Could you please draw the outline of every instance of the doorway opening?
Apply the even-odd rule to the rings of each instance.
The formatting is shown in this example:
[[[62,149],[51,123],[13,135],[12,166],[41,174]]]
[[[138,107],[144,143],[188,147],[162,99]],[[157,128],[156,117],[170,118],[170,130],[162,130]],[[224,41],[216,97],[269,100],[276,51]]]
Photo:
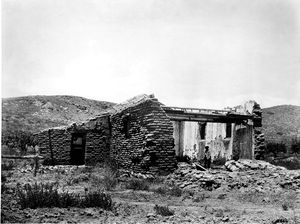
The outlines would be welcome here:
[[[71,165],[81,165],[85,164],[85,142],[86,144],[85,134],[81,133],[74,133],[73,135],[72,133],[71,148],[71,162],[70,160]]]

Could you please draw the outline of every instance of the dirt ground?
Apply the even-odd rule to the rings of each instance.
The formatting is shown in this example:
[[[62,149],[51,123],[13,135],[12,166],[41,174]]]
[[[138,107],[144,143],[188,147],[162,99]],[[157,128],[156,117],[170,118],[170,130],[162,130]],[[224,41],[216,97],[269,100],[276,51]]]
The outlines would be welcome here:
[[[213,169],[209,171],[200,171],[187,164],[182,164],[177,171],[168,176],[157,178],[158,181],[149,182],[149,190],[135,190],[124,187],[131,177],[128,173],[117,176],[117,185],[105,191],[110,194],[114,203],[114,209],[110,211],[95,207],[89,208],[78,208],[74,207],[66,208],[53,208],[22,209],[18,203],[15,189],[17,185],[52,182],[57,184],[60,190],[84,195],[86,189],[100,189],[104,187],[107,169],[99,167],[71,166],[42,167],[36,177],[34,177],[30,166],[16,167],[11,170],[2,170],[1,223],[238,223],[300,223],[300,170],[292,171],[281,169],[259,169],[230,172],[223,169]],[[168,186],[176,184],[181,186],[182,191],[176,195],[160,192],[154,189],[164,186]],[[174,215],[164,216],[157,214],[154,209],[155,205],[168,206],[170,210],[174,211]]]

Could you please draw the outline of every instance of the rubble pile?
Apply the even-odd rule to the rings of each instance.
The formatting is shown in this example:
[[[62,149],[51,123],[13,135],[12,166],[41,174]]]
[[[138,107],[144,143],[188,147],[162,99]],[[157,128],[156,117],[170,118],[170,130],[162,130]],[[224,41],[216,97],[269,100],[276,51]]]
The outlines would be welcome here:
[[[226,170],[217,170],[201,171],[196,169],[196,167],[191,164],[185,163],[179,163],[178,168],[175,172],[166,177],[166,183],[177,184],[180,188],[188,190],[199,190],[203,189],[208,190],[214,190],[220,188],[227,190],[245,189],[257,191],[289,189],[293,189],[295,190],[300,189],[300,172],[296,170],[288,170],[282,167],[276,166],[264,161],[250,160],[245,160],[233,161],[234,160],[226,162],[225,166]],[[233,172],[227,172],[229,171],[235,171]]]
[[[241,159],[237,161],[233,160],[227,161],[225,164],[226,169],[230,171],[252,170],[256,170],[258,169],[262,170],[266,169],[273,170],[285,170],[285,168],[284,167],[276,166],[264,161],[260,160],[253,160],[245,159]]]
[[[178,185],[180,188],[185,189],[197,189],[202,188],[207,190],[211,190],[219,188],[221,184],[220,180],[210,173],[208,172],[198,170],[196,167],[187,163],[179,163],[178,165],[178,169],[173,173],[167,176],[166,181],[167,182]]]
[[[233,190],[242,189],[258,191],[287,189],[300,190],[300,174],[299,170],[288,170],[283,167],[275,166],[265,161],[253,160],[247,160],[245,159],[236,161],[232,160],[225,163],[224,169],[203,171],[196,165],[183,162],[178,164],[178,168],[172,173],[165,177],[165,182],[168,184],[176,185],[185,190],[207,190],[211,191],[220,188],[227,190]],[[72,166],[68,165],[46,166],[41,165],[38,171],[40,174],[51,173],[69,173],[86,172],[94,167],[89,166]],[[135,173],[131,171],[121,169],[119,170],[120,178],[126,180],[126,178],[131,177],[142,179],[153,179],[156,177],[149,174]],[[34,168],[32,166],[28,165],[17,169],[20,173],[32,173]]]

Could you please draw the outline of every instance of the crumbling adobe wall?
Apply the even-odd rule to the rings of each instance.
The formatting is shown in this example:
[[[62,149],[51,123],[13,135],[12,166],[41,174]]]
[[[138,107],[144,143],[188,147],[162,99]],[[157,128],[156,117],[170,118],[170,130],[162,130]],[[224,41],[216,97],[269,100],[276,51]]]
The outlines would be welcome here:
[[[53,155],[53,159],[55,162],[55,164],[64,164],[68,165],[70,161],[71,141],[71,133],[66,129],[50,129],[41,132],[35,135],[36,140],[39,147],[40,154],[46,159],[51,159],[52,161],[50,146],[52,149]]]
[[[106,161],[109,157],[110,143],[110,123],[109,116],[103,116],[89,121],[88,123],[84,124],[84,127],[83,127],[86,131],[86,141],[85,160],[85,164],[88,165],[94,165],[98,163],[102,163]]]
[[[115,158],[121,168],[130,169],[135,172],[150,173],[164,173],[171,172],[175,169],[176,165],[173,134],[173,127],[171,122],[162,109],[156,99],[147,99],[136,105],[130,106],[123,110],[111,116],[111,131],[112,135],[111,144],[111,157]]]
[[[85,165],[94,165],[99,162],[103,162],[109,157],[110,139],[110,131],[109,126],[110,124],[108,116],[104,116],[93,119],[84,124],[77,126],[75,124],[69,127],[58,128],[46,130],[36,134],[35,137],[36,138],[40,153],[43,157],[52,161],[51,151],[50,146],[52,149],[53,155],[53,159],[55,162],[55,164],[60,164],[69,165],[71,158],[71,142],[73,133],[83,133],[85,136],[86,145],[85,143]]]

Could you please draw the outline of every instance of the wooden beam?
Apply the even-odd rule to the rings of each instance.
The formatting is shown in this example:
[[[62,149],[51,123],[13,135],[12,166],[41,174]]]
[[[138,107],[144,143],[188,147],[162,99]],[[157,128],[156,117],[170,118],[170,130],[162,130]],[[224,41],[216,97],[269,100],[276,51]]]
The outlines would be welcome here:
[[[167,116],[171,119],[169,120],[178,121],[189,121],[204,122],[223,123],[237,123],[248,120],[250,118],[246,117],[241,117],[233,116],[235,117],[229,116],[206,116],[198,115],[192,114],[194,115],[188,114],[167,114]]]
[[[32,159],[37,158],[42,159],[45,157],[37,155],[20,156],[6,155],[2,155],[1,157],[5,159]]]

